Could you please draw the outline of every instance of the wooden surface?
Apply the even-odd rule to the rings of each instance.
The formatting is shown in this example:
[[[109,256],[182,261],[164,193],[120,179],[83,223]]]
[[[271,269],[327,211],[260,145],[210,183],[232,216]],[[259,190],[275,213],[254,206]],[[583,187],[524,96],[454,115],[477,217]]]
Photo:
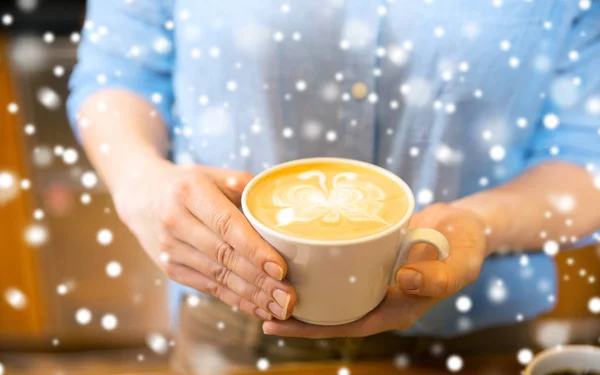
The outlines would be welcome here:
[[[136,375],[176,375],[168,368],[168,357],[156,355],[143,348],[138,350],[129,350],[50,354],[24,354],[13,355],[0,352],[0,362],[4,363],[6,375],[58,374],[102,375],[109,374]],[[282,365],[272,366],[265,373],[253,367],[246,370],[222,373],[219,375],[252,375],[256,374],[291,375],[309,374],[314,375],[340,375],[345,373],[339,369],[344,368],[349,370],[349,375],[378,375],[395,374],[418,375],[446,375],[450,374],[445,365],[446,355],[436,358],[425,358],[416,360],[404,367],[397,367],[392,359],[373,362],[352,362],[291,363]],[[516,354],[510,354],[487,356],[467,356],[463,357],[464,365],[459,374],[464,375],[518,375],[523,368],[517,361]],[[136,360],[140,354],[144,356],[142,361]]]
[[[24,235],[25,229],[33,220],[29,191],[19,191],[16,197],[0,205],[0,264],[0,321],[0,332],[10,335],[18,335],[22,337],[30,337],[38,335],[43,330],[44,322],[44,314],[42,296],[40,292],[38,254],[26,243]],[[7,41],[0,36],[0,171],[10,171],[16,178],[15,184],[19,185],[22,178],[28,178],[28,171],[24,159],[24,149],[21,136],[20,113],[12,114],[8,112],[7,108],[10,103],[15,101],[17,97],[12,84],[7,55]],[[6,289],[16,287],[27,296],[27,306],[21,310],[16,310],[3,300]]]

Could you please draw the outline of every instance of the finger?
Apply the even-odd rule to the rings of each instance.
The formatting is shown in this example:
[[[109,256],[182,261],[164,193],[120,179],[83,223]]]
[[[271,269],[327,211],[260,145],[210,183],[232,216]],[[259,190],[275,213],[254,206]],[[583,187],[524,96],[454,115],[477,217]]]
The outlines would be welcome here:
[[[229,282],[227,269],[237,276],[236,281],[240,289],[234,291],[243,297],[250,299],[263,308],[268,308],[268,304],[275,301],[281,309],[274,305],[269,310],[276,314],[277,318],[289,317],[297,300],[295,289],[286,281],[277,281],[270,277],[263,270],[259,269],[233,249],[229,244],[219,237],[187,211],[182,211],[176,224],[170,229],[170,233],[177,239],[196,249],[209,258],[212,267],[209,275],[214,275]],[[269,298],[267,304],[249,298],[256,290],[264,292]],[[273,310],[283,310],[279,314]],[[245,285],[239,285],[242,281]]]
[[[245,300],[226,287],[198,272],[188,267],[170,260],[165,262],[164,269],[168,276],[173,280],[179,283],[190,287],[204,294],[209,295],[225,303],[230,306],[235,307],[247,314],[261,319],[272,320],[272,315],[258,307],[249,301]]]
[[[286,272],[286,263],[276,250],[271,247],[253,228],[242,213],[223,194],[215,185],[204,180],[192,187],[191,194],[187,194],[185,204],[192,214],[232,247],[242,256],[247,259],[256,267],[263,270],[270,276],[277,280],[282,280]]]
[[[477,222],[467,218],[452,221],[452,225],[441,225],[437,228],[448,239],[451,250],[449,257],[445,261],[429,260],[407,264],[396,273],[396,285],[406,293],[439,298],[444,298],[457,292],[465,286],[477,280],[485,255],[485,239],[484,228]]]
[[[219,264],[214,262],[207,256],[201,252],[182,242],[172,252],[172,260],[177,263],[185,265],[193,269],[215,281],[225,286],[243,299],[251,302],[262,309],[271,313],[279,319],[286,319],[290,316],[287,306],[280,306],[269,292],[264,291],[253,285],[247,282],[231,270]]]
[[[333,326],[321,326],[304,323],[294,319],[283,321],[274,320],[263,323],[263,330],[265,334],[289,337],[321,338],[342,337],[362,337],[395,329],[407,329],[436,302],[432,299],[404,294],[395,288],[390,288],[383,302],[375,309],[360,320],[348,324]]]

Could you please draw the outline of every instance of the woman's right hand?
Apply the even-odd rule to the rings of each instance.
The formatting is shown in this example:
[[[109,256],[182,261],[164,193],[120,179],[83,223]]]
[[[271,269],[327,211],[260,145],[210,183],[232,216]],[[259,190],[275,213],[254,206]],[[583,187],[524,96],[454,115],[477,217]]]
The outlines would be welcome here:
[[[286,261],[253,228],[238,208],[243,189],[252,177],[249,173],[194,165],[178,166],[164,160],[148,161],[143,170],[134,173],[134,179],[113,188],[113,194],[117,211],[120,217],[136,236],[149,256],[171,279],[238,308],[245,313],[266,320],[288,318],[296,301],[296,294],[292,287],[283,279],[286,273]]]

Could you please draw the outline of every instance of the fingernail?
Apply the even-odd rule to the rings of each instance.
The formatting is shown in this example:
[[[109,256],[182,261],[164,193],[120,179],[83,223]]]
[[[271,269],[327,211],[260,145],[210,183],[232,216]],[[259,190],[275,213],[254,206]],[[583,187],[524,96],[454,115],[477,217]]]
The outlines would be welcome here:
[[[279,319],[284,320],[287,318],[286,315],[286,311],[280,306],[275,302],[271,302],[268,306],[269,310],[273,315]]]
[[[264,266],[264,270],[268,275],[277,280],[282,281],[284,272],[282,267],[281,267],[277,264],[273,262],[266,262]]]
[[[271,328],[271,324],[269,323],[264,322],[262,326],[263,333],[267,335],[270,335],[272,331],[271,332],[270,326]]]
[[[256,308],[255,310],[255,314],[261,318],[267,321],[269,321],[272,319],[272,315],[260,308]]]
[[[422,275],[418,272],[409,269],[403,270],[405,269],[399,271],[397,276],[396,281],[399,287],[404,290],[417,290],[421,287],[422,281]]]
[[[284,291],[279,289],[275,289],[273,292],[273,297],[278,304],[283,308],[284,312],[288,313],[287,312],[289,305],[291,297],[289,294]]]

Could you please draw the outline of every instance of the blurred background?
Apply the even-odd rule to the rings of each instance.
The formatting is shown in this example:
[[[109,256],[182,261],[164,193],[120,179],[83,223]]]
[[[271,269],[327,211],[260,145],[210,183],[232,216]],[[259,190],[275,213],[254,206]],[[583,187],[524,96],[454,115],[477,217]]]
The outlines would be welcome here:
[[[135,363],[139,356],[148,357],[143,349],[148,338],[166,337],[167,319],[165,281],[115,214],[110,197],[73,137],[65,116],[65,103],[68,93],[68,78],[75,63],[79,33],[85,13],[85,0],[3,0],[0,4],[0,331],[0,361],[8,368],[9,357],[17,358],[16,352],[54,352],[113,348],[132,350],[131,358]]]
[[[107,192],[72,135],[65,113],[68,77],[75,63],[80,28],[85,14],[85,0],[2,0],[0,7],[0,373],[110,373],[167,369],[169,347],[175,344],[169,336],[165,279],[146,257],[134,238],[119,221]],[[539,348],[568,343],[599,343],[600,323],[600,247],[594,246],[560,254],[556,259],[560,274],[560,291],[556,310],[530,324],[482,332],[471,336],[469,340],[480,340],[482,350],[504,351],[516,360],[517,352],[524,348]]]

